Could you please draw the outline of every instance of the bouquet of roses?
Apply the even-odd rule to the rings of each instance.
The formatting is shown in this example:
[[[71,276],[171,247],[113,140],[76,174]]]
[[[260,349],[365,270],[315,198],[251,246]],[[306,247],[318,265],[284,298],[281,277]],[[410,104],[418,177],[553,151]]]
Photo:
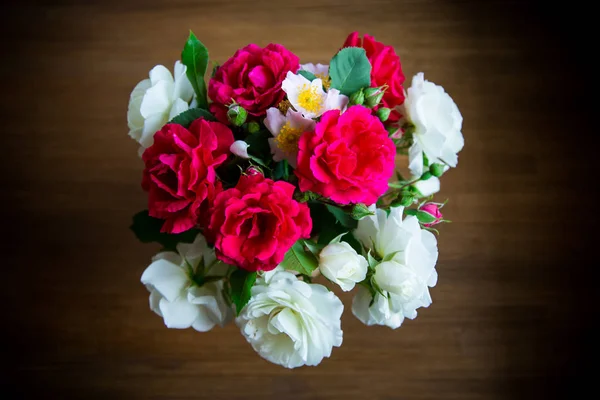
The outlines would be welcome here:
[[[289,368],[318,364],[342,343],[341,316],[344,306],[334,292],[313,280],[328,280],[344,291],[356,290],[351,311],[364,324],[398,328],[406,318],[415,319],[418,308],[431,305],[430,288],[436,284],[437,243],[434,226],[444,221],[440,209],[444,205],[430,200],[440,187],[440,175],[457,164],[457,153],[463,148],[462,118],[457,106],[443,88],[425,80],[420,72],[406,91],[400,60],[392,47],[353,32],[328,64],[300,64],[298,57],[280,44],[246,45],[220,66],[214,63],[208,84],[205,77],[210,59],[206,48],[191,32],[173,74],[159,64],[132,91],[128,112],[129,135],[140,143],[140,154],[144,164],[142,187],[148,194],[148,210],[135,215],[132,229],[142,242],[159,242],[163,247],[140,277],[150,293],[150,306],[169,328],[192,328],[202,332],[235,320],[242,334],[262,358]],[[405,156],[409,156],[406,171],[399,165]]]

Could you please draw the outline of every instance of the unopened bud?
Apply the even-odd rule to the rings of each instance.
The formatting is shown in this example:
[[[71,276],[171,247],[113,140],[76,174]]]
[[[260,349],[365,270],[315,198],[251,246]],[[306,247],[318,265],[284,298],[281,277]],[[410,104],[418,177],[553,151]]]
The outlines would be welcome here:
[[[257,122],[253,121],[248,123],[248,127],[247,128],[249,133],[252,134],[256,133],[260,130],[260,126]]]
[[[364,89],[360,89],[360,90],[354,93],[350,96],[350,104],[355,105],[361,105],[364,103],[365,97],[363,90]]]
[[[241,126],[246,120],[247,116],[247,112],[244,108],[239,105],[234,103],[229,108],[227,113],[227,117],[230,123],[236,126]]]
[[[429,171],[433,176],[437,177],[441,177],[445,171],[444,165],[437,163],[435,163],[430,166]]]
[[[365,97],[365,102],[366,106],[372,108],[378,105],[381,101],[383,97],[385,90],[381,87],[377,87],[375,88],[369,88],[365,89],[364,93]]]
[[[383,122],[387,121],[390,115],[391,111],[391,109],[386,107],[380,107],[376,112],[377,117]]]

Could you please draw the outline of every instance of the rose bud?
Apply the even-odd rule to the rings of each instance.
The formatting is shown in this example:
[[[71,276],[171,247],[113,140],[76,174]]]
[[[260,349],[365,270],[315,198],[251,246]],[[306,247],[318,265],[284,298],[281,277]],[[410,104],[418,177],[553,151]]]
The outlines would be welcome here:
[[[343,291],[349,291],[353,289],[356,283],[363,281],[366,276],[368,268],[368,263],[364,257],[360,255],[346,242],[328,244],[319,254],[319,268],[321,272],[326,278],[340,286]]]
[[[253,121],[251,122],[249,122],[247,128],[249,133],[252,134],[256,133],[260,130],[260,126],[257,122]]]
[[[419,208],[419,210],[428,214],[435,219],[429,223],[424,223],[423,226],[427,227],[431,227],[442,222],[443,216],[440,210],[440,206],[436,203],[427,203]]]
[[[249,146],[245,141],[241,140],[236,140],[230,147],[230,152],[239,157],[244,159],[248,159],[249,157],[248,152],[247,150]]]
[[[365,97],[365,105],[371,108],[375,107],[381,102],[384,95],[385,91],[382,87],[377,87],[373,88],[369,88],[365,89],[364,93]]]
[[[241,126],[246,120],[247,116],[247,112],[244,108],[239,105],[234,103],[229,108],[227,112],[227,117],[230,123],[236,126]]]
[[[390,115],[391,111],[391,109],[390,108],[382,107],[383,108],[379,108],[376,112],[377,117],[383,122],[387,121]]]
[[[363,89],[360,89],[360,90],[354,93],[350,96],[350,104],[355,105],[362,105],[364,102],[365,98],[364,94]]]

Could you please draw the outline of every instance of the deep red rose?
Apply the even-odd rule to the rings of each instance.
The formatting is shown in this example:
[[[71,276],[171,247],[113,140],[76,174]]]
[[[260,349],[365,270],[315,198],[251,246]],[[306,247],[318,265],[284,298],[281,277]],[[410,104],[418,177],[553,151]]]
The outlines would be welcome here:
[[[295,173],[299,179],[299,186],[302,191],[310,191],[318,193],[340,204],[361,203],[368,205],[375,203],[388,187],[388,181],[392,176],[395,166],[396,148],[380,120],[371,114],[371,109],[357,105],[349,108],[341,115],[339,110],[332,110],[323,114],[320,121],[316,125],[314,132],[306,132],[300,137],[297,169]]]
[[[299,58],[280,44],[270,44],[264,48],[251,44],[239,50],[218,69],[215,75],[209,82],[209,96],[214,102],[211,109],[213,113],[218,114],[217,108],[221,108],[221,115],[233,101],[241,105],[251,115],[259,117],[265,115],[267,109],[278,104],[283,99],[284,95],[281,85],[288,71],[296,72],[299,68]]]
[[[252,172],[252,175],[242,175],[236,187],[223,191],[216,196],[211,212],[210,224],[206,232],[207,238],[215,244],[217,257],[224,262],[238,266],[249,271],[272,270],[283,260],[285,254],[298,239],[310,237],[312,222],[307,204],[297,202],[293,198],[294,186],[284,181],[274,181],[266,178],[260,173]]]
[[[176,124],[167,124],[154,135],[154,144],[143,152],[142,158],[145,164],[142,186],[149,194],[149,216],[166,220],[160,231],[176,234],[193,228],[207,222],[207,212],[216,194],[222,190],[222,184],[217,180],[215,169],[227,159],[230,146],[234,140],[231,130],[226,126],[218,122],[211,122],[198,118],[188,129]]]
[[[399,57],[392,46],[387,46],[382,43],[375,40],[373,36],[365,34],[362,41],[357,31],[349,35],[342,47],[360,47],[364,48],[372,67],[371,74],[371,86],[376,87],[386,84],[389,86],[383,97],[383,102],[384,106],[392,109],[397,106],[402,104],[405,98],[402,85],[405,79],[401,66]]]

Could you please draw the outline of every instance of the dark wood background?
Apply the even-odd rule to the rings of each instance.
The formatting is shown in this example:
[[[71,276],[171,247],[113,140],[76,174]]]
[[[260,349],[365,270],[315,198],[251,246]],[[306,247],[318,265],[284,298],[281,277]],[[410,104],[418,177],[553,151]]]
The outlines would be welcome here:
[[[595,89],[590,13],[571,1],[560,6],[531,2],[349,0],[272,2],[258,0],[97,1],[25,2],[1,6],[1,186],[2,260],[0,284],[2,332],[2,397],[12,399],[384,399],[525,399],[572,398],[589,385],[592,342],[593,261],[588,261],[597,213],[596,182],[586,175],[597,170],[591,139],[597,135]],[[444,214],[454,223],[441,227],[438,285],[432,290],[433,305],[397,330],[363,326],[350,313],[351,296],[341,295],[347,309],[343,317],[344,344],[318,367],[289,371],[258,358],[233,325],[202,334],[191,330],[169,330],[148,308],[147,292],[138,279],[157,247],[138,243],[128,228],[131,216],[147,206],[140,184],[142,167],[135,143],[127,137],[126,114],[129,91],[156,64],[172,65],[179,55],[189,28],[210,48],[212,59],[222,62],[247,43],[281,42],[305,61],[327,62],[351,31],[369,32],[398,50],[407,78],[418,72],[447,89],[463,112],[466,143],[457,169],[444,175],[441,196],[451,198]]]

